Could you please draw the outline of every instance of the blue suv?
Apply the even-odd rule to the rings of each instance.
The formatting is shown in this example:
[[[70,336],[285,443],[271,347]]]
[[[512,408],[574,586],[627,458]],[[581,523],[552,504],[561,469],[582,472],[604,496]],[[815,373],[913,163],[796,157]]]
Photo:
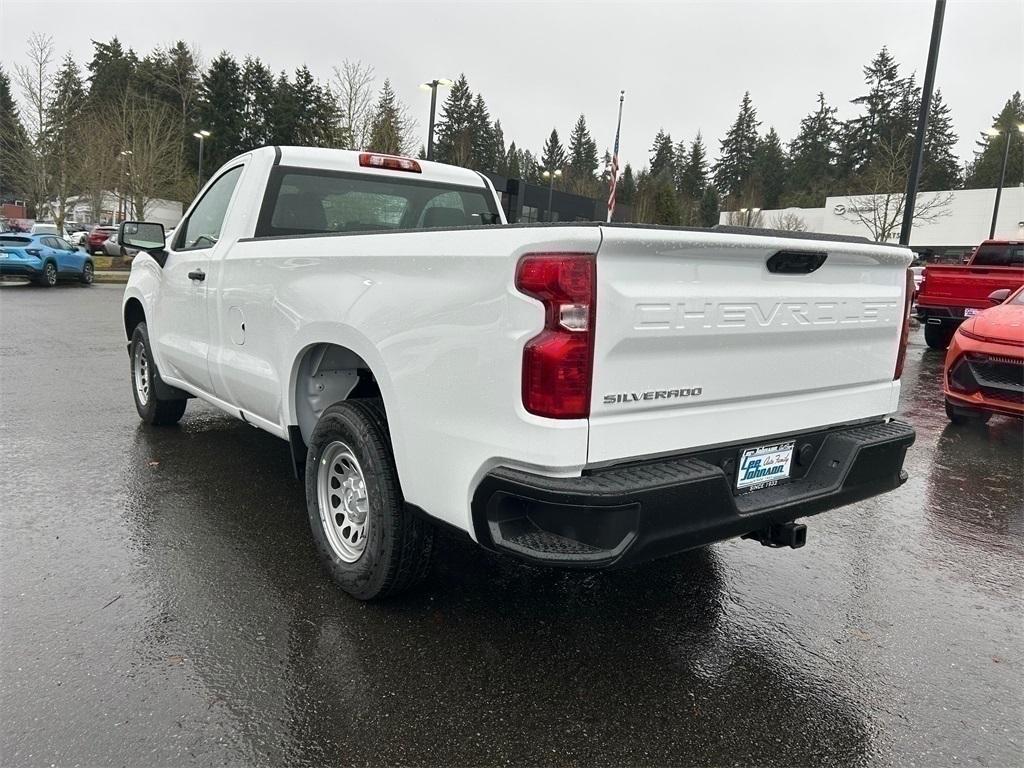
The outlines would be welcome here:
[[[46,234],[31,235],[9,232],[0,234],[0,276],[16,276],[27,277],[34,282],[49,287],[55,286],[59,279],[75,279],[88,285],[94,281],[94,265],[91,257],[83,250],[54,235]]]

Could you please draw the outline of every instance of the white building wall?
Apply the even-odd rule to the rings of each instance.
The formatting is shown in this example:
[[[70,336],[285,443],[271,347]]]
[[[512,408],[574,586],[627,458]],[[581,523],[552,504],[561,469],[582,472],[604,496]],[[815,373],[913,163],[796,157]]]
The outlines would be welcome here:
[[[918,201],[926,200],[935,194],[951,194],[952,198],[944,216],[931,223],[916,223],[912,229],[910,245],[918,247],[935,246],[956,246],[971,247],[988,238],[996,189],[957,190],[950,193],[923,192],[918,194]],[[851,207],[851,198],[843,196],[827,197],[824,208],[793,208],[761,211],[760,226],[770,228],[780,215],[790,213],[800,217],[810,232],[871,237],[871,232],[862,224],[843,215],[843,209]],[[1003,188],[995,235],[997,239],[1024,239],[1024,186]],[[721,212],[720,224],[737,223],[742,217],[739,213]],[[897,223],[891,242],[898,241],[900,227]]]

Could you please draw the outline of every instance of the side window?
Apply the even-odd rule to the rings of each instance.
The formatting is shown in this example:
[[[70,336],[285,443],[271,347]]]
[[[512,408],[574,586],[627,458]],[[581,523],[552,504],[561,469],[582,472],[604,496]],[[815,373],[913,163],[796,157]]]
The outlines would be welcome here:
[[[61,238],[56,238],[56,241],[60,250],[67,251],[72,251],[76,249],[72,246],[65,240]]]
[[[56,239],[57,238],[47,236],[41,239],[42,244],[47,247],[53,249],[58,250],[62,250],[59,244]]]
[[[225,172],[207,191],[192,211],[187,221],[180,226],[176,237],[175,250],[208,248],[213,246],[220,237],[222,225],[233,193],[243,170],[242,165]]]

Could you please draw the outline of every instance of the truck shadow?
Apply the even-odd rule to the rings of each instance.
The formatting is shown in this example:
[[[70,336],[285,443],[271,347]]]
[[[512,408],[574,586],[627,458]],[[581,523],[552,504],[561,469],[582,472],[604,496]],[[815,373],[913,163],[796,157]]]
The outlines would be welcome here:
[[[442,535],[429,580],[414,593],[380,604],[362,605],[337,590],[317,564],[308,531],[301,484],[289,476],[286,444],[235,421],[200,410],[172,431],[140,427],[124,463],[124,516],[152,602],[137,641],[140,659],[184,658],[209,696],[210,706],[226,710],[237,727],[238,750],[272,764],[660,764],[855,764],[871,751],[868,717],[834,682],[827,665],[811,670],[729,620],[729,576],[711,548],[620,572],[594,573],[557,571],[526,566]]]

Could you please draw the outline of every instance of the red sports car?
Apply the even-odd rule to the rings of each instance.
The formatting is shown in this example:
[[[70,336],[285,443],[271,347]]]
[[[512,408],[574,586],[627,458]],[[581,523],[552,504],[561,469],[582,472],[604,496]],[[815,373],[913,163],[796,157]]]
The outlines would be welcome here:
[[[945,359],[943,383],[947,415],[953,423],[986,422],[993,413],[1024,418],[1024,286],[1008,296],[1009,290],[996,291],[988,298],[999,305],[985,310],[963,322],[954,334]]]

